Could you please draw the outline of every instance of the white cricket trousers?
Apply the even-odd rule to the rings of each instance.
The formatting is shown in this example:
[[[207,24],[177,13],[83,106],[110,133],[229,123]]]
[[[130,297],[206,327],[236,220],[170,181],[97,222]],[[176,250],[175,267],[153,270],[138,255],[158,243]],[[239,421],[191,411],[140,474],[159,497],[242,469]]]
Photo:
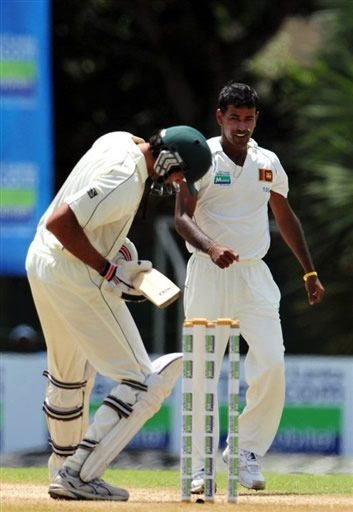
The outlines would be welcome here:
[[[106,282],[99,286],[94,282],[86,266],[75,259],[54,258],[40,250],[32,244],[27,257],[26,265],[29,282],[47,346],[48,372],[48,385],[44,409],[47,415],[52,447],[55,453],[64,457],[72,455],[88,429],[89,397],[96,371],[102,375],[118,381],[125,379],[143,383],[152,370],[151,363],[135,323],[125,303],[114,291],[110,291]],[[102,280],[97,273],[97,280]]]
[[[184,296],[184,306],[186,320],[197,317],[212,320],[219,318],[228,318],[240,320],[240,331],[248,346],[248,350],[245,360],[245,378],[248,385],[245,408],[239,418],[239,447],[262,456],[267,452],[277,432],[284,404],[285,392],[283,339],[279,315],[280,292],[266,264],[261,260],[249,260],[234,263],[226,269],[221,269],[213,263],[209,257],[202,253],[194,253],[188,262]],[[193,436],[193,473],[198,471],[205,465],[202,457],[204,441],[202,433],[204,432],[204,404],[198,397],[203,396],[204,376],[204,346],[194,346],[194,373],[193,386],[194,398],[193,431],[199,433]],[[223,359],[228,339],[217,339],[216,350],[216,381],[218,382]],[[219,439],[218,402],[216,408],[216,433]]]

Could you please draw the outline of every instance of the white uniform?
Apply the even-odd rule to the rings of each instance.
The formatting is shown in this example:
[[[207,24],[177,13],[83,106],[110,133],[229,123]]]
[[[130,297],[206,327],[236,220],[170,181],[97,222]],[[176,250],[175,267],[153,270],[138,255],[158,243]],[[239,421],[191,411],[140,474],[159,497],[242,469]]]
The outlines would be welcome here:
[[[240,417],[239,447],[263,456],[268,449],[277,431],[284,404],[284,349],[279,314],[280,293],[268,267],[262,260],[270,245],[268,206],[271,191],[287,196],[288,190],[287,176],[275,154],[258,146],[255,141],[251,140],[243,167],[238,166],[223,152],[219,136],[208,140],[214,159],[213,168],[195,184],[199,192],[193,219],[200,229],[218,243],[235,250],[239,255],[239,261],[222,270],[212,262],[209,256],[186,243],[192,255],[188,263],[184,298],[185,318],[201,317],[211,320],[219,318],[239,319],[241,333],[249,347],[245,363],[246,380],[249,386],[247,393],[247,404]],[[194,381],[196,396],[203,391],[203,347],[195,347],[195,376]],[[201,457],[203,438],[197,435],[193,442],[193,471],[197,472],[204,465]],[[203,432],[203,403],[195,400],[194,432]],[[227,340],[222,340],[217,346],[217,358],[216,377],[218,379]]]
[[[151,372],[151,363],[135,323],[124,301],[110,289],[107,282],[96,272],[63,248],[60,243],[45,227],[46,220],[53,211],[64,202],[69,205],[88,238],[96,249],[108,259],[117,254],[129,230],[141,200],[148,175],[145,159],[137,144],[144,141],[124,132],[114,132],[101,137],[81,159],[69,176],[40,221],[26,260],[26,269],[48,349],[48,389],[44,407],[47,418],[54,454],[65,456],[72,455],[87,429],[89,396],[96,371],[117,381],[126,380],[142,383]]]

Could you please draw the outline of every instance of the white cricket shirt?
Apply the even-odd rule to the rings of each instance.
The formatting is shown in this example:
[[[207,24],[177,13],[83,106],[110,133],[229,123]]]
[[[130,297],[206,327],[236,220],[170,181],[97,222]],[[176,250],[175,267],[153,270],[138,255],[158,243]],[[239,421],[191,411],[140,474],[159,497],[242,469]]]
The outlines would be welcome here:
[[[288,190],[288,178],[276,154],[258,146],[254,140],[250,140],[247,156],[242,167],[238,166],[223,152],[220,142],[220,137],[215,137],[207,140],[213,155],[213,167],[195,185],[198,191],[198,198],[193,218],[196,224],[208,235],[218,243],[231,248],[238,252],[240,259],[262,259],[269,249],[270,241],[268,210],[268,204],[271,190],[287,198]],[[194,252],[195,248],[187,244],[189,251]]]
[[[115,255],[123,243],[133,221],[143,195],[145,183],[148,175],[145,159],[137,144],[145,141],[126,132],[112,132],[99,138],[87,152],[82,157],[72,171],[40,221],[38,226],[35,243],[46,252],[54,252],[57,258],[59,253],[65,258],[75,257],[63,248],[62,244],[45,227],[47,219],[54,210],[64,202],[69,205],[92,245],[104,256],[108,258]]]

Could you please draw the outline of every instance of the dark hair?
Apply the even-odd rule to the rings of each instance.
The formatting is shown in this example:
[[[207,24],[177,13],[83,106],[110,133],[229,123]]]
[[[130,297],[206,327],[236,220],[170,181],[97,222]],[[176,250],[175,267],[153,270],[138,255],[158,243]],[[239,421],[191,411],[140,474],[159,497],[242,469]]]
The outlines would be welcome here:
[[[149,138],[150,149],[153,157],[156,159],[161,151],[165,146],[161,138],[160,134],[162,130],[161,129],[159,130]]]
[[[218,106],[222,113],[225,113],[229,105],[233,105],[235,107],[246,107],[251,108],[255,107],[256,111],[260,110],[259,109],[259,99],[257,94],[255,90],[250,86],[246,84],[236,82],[232,80],[225,85],[221,91],[219,95],[218,102]]]

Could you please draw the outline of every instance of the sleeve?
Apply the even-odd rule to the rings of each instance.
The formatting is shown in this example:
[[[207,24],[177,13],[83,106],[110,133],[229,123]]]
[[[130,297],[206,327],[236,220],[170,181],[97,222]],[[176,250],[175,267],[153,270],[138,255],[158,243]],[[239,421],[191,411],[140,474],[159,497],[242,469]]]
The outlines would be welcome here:
[[[216,172],[216,162],[214,154],[212,154],[212,163],[208,170],[199,180],[194,183],[195,189],[196,187],[197,192],[200,192],[200,190],[208,186],[211,180]]]
[[[288,177],[278,157],[272,152],[273,162],[272,160],[274,174],[273,187],[272,185],[271,190],[287,198],[289,190]]]
[[[114,222],[126,216],[135,213],[136,205],[136,200],[139,196],[139,192],[135,188],[139,188],[137,182],[136,173],[125,175],[117,175],[117,173],[110,173],[112,174],[96,177],[93,181],[77,192],[65,199],[65,201],[70,207],[74,213],[80,225],[85,229],[92,231],[100,226]]]

